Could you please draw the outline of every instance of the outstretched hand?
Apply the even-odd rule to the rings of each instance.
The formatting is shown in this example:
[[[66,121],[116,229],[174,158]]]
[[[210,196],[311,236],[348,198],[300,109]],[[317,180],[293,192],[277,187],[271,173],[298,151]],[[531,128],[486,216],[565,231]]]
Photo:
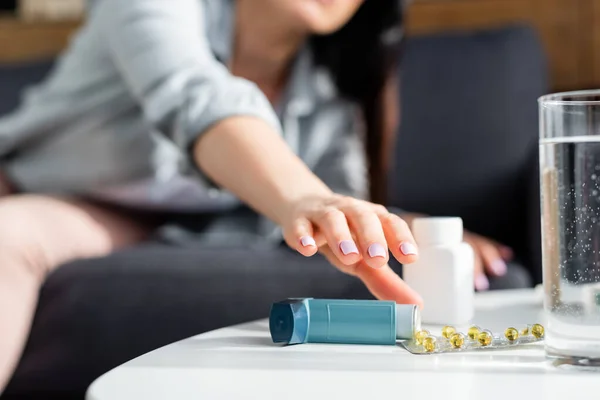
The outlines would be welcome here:
[[[398,216],[388,212],[383,206],[341,195],[304,199],[291,207],[288,215],[283,224],[284,238],[289,246],[305,256],[312,256],[319,252],[325,256],[332,264],[343,272],[358,277],[367,287],[376,298],[395,301],[399,303],[422,304],[420,296],[405,284],[403,280],[388,266],[389,252],[402,264],[414,263],[418,257],[417,246],[406,222]]]

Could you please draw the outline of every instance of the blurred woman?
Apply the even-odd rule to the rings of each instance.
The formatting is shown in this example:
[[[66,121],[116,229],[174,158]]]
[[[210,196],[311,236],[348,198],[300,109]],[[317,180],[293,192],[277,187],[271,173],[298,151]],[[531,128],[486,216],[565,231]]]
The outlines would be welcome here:
[[[402,8],[399,0],[178,0],[90,0],[88,20],[45,82],[29,92],[19,111],[0,120],[0,151],[3,179],[0,207],[0,326],[4,327],[0,345],[0,393],[12,371],[25,341],[36,304],[38,291],[48,272],[73,259],[101,256],[142,240],[171,215],[206,213],[218,215],[199,235],[198,242],[244,245],[256,241],[278,244],[282,240],[306,257],[321,252],[334,266],[361,279],[377,298],[420,304],[422,300],[388,266],[389,252],[403,264],[417,259],[417,247],[405,221],[382,206],[387,159],[384,149],[389,149],[397,121],[395,67],[402,38]]]

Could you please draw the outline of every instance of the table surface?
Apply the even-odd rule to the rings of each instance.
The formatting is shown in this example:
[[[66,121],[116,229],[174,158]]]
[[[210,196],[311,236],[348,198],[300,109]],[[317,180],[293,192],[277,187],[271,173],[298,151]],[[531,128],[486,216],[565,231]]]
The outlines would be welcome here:
[[[511,398],[538,399],[565,399],[569,397],[596,398],[600,392],[600,375],[597,370],[587,370],[567,365],[558,365],[545,357],[543,345],[539,344],[523,348],[431,355],[412,355],[400,346],[372,346],[309,344],[285,347],[271,343],[266,319],[202,334],[153,351],[116,368],[96,380],[88,390],[87,400],[156,399],[291,399],[377,399],[393,397],[408,399],[451,399],[506,400]],[[477,294],[474,323],[494,331],[502,331],[507,327],[543,322],[541,293],[532,290],[513,290]],[[439,332],[440,327],[428,326],[431,330]]]

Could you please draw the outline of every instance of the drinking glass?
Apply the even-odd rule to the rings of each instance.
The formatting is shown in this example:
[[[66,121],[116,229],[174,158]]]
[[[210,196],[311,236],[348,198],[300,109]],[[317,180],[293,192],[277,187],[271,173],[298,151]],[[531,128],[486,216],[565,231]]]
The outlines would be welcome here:
[[[551,357],[596,363],[600,361],[600,90],[550,94],[539,99],[540,117],[540,161],[544,298],[546,325],[546,352]]]

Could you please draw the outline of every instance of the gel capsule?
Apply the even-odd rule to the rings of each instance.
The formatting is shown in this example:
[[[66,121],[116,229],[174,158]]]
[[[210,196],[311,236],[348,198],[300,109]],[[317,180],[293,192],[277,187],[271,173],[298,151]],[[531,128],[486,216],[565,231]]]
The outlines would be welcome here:
[[[429,352],[434,352],[436,348],[436,341],[435,337],[429,336],[423,339],[423,345],[426,351]]]
[[[461,333],[455,333],[450,336],[449,340],[452,347],[456,349],[461,348],[464,344],[465,338],[463,334]]]
[[[442,329],[442,336],[445,338],[449,339],[452,335],[456,333],[456,329],[454,327],[450,326],[444,326]]]
[[[528,326],[524,328],[523,328],[520,333],[521,336],[528,336],[530,332],[529,326]]]
[[[489,346],[492,342],[492,337],[493,339],[491,332],[487,330],[480,332],[477,338],[478,342],[483,346]]]
[[[422,331],[418,331],[415,335],[415,342],[420,345],[422,345],[425,338],[426,338],[430,335],[429,331],[425,330],[420,330]]]
[[[477,326],[472,326],[468,329],[467,334],[470,340],[477,340],[478,337],[481,331],[481,329]]]
[[[518,330],[512,327],[510,327],[505,330],[504,334],[506,338],[509,342],[513,342],[517,340],[519,338],[519,334]]]
[[[545,331],[543,326],[539,324],[534,324],[531,328],[531,333],[536,339],[540,339],[544,337],[544,335]]]

